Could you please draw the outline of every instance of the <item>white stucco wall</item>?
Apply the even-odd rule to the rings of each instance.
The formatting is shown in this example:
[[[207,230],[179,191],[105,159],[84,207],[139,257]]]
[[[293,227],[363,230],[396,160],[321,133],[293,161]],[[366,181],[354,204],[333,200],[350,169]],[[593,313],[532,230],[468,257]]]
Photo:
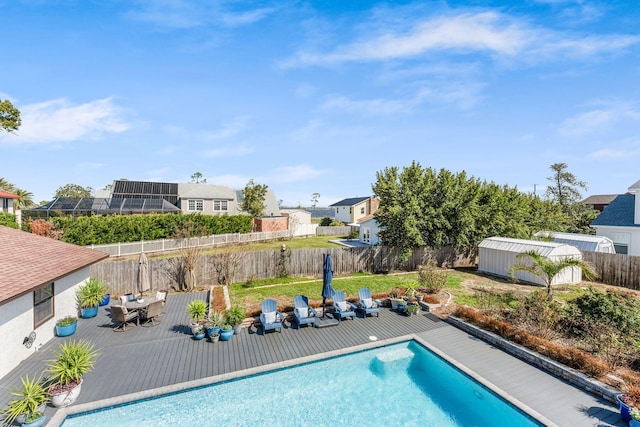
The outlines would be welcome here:
[[[377,245],[380,241],[379,235],[380,229],[378,222],[372,218],[372,219],[365,221],[360,224],[359,231],[359,238],[360,242],[365,243],[371,245]],[[369,240],[364,239],[367,232],[369,235]]]
[[[78,287],[89,278],[89,266],[54,282],[54,317],[34,330],[33,305],[33,292],[29,293],[0,306],[0,333],[3,348],[0,354],[0,377],[4,376],[14,368],[22,361],[38,350],[55,336],[55,324],[57,320],[70,315],[78,316],[78,311],[75,299],[75,293]],[[32,331],[36,331],[36,339],[30,349],[23,346],[23,341]]]

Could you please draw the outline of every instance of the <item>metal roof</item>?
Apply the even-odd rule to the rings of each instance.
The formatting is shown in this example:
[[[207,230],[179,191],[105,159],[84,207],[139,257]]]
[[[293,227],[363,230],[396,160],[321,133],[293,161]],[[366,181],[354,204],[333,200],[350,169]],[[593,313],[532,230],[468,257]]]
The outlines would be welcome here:
[[[540,241],[497,237],[492,237],[483,240],[479,245],[479,248],[492,249],[508,252],[521,253],[533,250],[546,257],[559,256],[581,255],[580,251],[574,246],[566,244],[560,243]]]
[[[162,199],[118,198],[57,198],[52,201],[42,206],[25,211],[26,216],[31,212],[39,213],[44,212],[59,212],[76,216],[81,215],[131,214],[140,213],[177,213],[182,211],[166,200]]]
[[[607,243],[613,247],[613,241],[607,237],[603,236],[591,235],[573,233],[551,232],[541,231],[534,234],[534,237],[543,237],[547,236],[553,238],[553,242],[568,244],[576,247],[582,251],[596,251],[599,245],[603,243]]]

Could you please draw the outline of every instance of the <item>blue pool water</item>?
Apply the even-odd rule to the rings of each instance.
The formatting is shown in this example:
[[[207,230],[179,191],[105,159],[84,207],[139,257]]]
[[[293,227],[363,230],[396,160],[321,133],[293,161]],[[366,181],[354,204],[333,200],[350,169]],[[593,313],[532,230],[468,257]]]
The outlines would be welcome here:
[[[401,343],[275,371],[123,405],[116,406],[68,417],[62,426],[159,426],[203,426],[210,425],[233,426],[350,426],[354,425],[377,426],[509,426],[509,427],[541,425],[416,342],[409,341]]]

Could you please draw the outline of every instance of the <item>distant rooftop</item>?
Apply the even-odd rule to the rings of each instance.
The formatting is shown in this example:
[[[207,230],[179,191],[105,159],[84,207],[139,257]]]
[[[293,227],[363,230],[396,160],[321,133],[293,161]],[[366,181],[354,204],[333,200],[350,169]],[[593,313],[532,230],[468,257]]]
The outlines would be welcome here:
[[[331,207],[342,206],[353,206],[358,204],[371,198],[372,197],[368,196],[366,197],[361,197],[347,198],[335,203],[330,205]]]
[[[32,217],[47,216],[55,216],[57,212],[65,215],[82,216],[96,215],[119,214],[166,213],[179,213],[181,210],[166,200],[162,199],[118,198],[57,198],[52,201],[42,206],[24,211],[25,216]]]
[[[616,194],[611,194],[607,195],[594,195],[590,196],[582,201],[584,204],[591,205],[607,205],[611,203],[618,195]]]
[[[591,222],[590,226],[640,226],[640,225],[634,223],[635,195],[631,194],[618,195],[602,212],[602,213]]]

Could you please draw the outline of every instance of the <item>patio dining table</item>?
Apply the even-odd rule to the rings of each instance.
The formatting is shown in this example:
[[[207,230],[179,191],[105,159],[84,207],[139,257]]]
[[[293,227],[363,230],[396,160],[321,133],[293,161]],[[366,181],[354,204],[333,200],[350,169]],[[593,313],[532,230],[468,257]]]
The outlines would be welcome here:
[[[154,296],[152,297],[146,297],[141,299],[133,300],[128,301],[123,304],[127,309],[131,311],[136,310],[138,311],[146,309],[152,303],[159,300]]]

